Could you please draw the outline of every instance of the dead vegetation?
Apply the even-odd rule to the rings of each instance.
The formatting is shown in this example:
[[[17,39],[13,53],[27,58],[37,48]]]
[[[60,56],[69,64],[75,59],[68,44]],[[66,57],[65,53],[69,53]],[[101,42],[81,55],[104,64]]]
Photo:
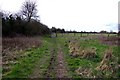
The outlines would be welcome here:
[[[119,67],[118,63],[118,59],[117,57],[113,55],[112,47],[109,47],[109,48],[105,50],[104,55],[102,60],[102,56],[99,63],[93,68],[94,67],[90,67],[84,68],[86,67],[81,67],[81,66],[77,69],[75,71],[78,75],[84,78],[115,78],[119,75],[117,75]],[[69,52],[71,56],[79,58],[90,59],[88,60],[94,59],[93,61],[99,57],[96,52],[97,50],[97,48],[95,47],[84,47],[83,49],[82,45],[81,47],[79,41],[75,40],[71,40],[71,42],[70,40],[68,44],[69,50]],[[118,44],[116,43],[117,39],[117,38],[112,39],[110,36],[109,39],[105,37],[102,39],[108,42],[108,43],[112,41],[113,43],[111,44]]]
[[[96,70],[101,71],[105,74],[103,75],[106,75],[108,77],[112,77],[115,73],[116,75],[116,73],[118,69],[118,58],[113,55],[112,53],[113,53],[111,49],[109,49],[105,51],[105,54],[103,59],[100,63],[99,66],[97,66]],[[109,73],[110,73],[110,74],[109,75]],[[115,76],[114,75],[114,77],[115,77]]]
[[[3,69],[3,73],[7,72],[11,70],[11,66],[8,65],[13,65],[17,63],[17,59],[18,59],[26,55],[28,53],[23,54],[25,50],[29,49],[33,47],[35,48],[36,47],[40,46],[41,44],[40,38],[38,37],[33,37],[35,38],[29,37],[17,37],[13,38],[3,38],[2,41],[2,61]]]
[[[119,43],[120,39],[120,37],[114,36],[109,36],[109,37],[102,35],[101,34],[98,38],[102,44],[111,45],[120,45]]]
[[[74,57],[78,57],[79,56],[81,58],[87,58],[87,59],[96,57],[97,53],[96,55],[96,48],[95,47],[91,48],[84,48],[84,49],[80,47],[80,45],[75,41],[70,41],[69,43],[69,47],[68,45],[69,49],[70,55]]]
[[[33,37],[35,38],[31,37],[16,37],[14,38],[3,38],[2,40],[3,50],[7,49],[14,50],[18,50],[22,49],[25,50],[27,48],[40,46],[40,42],[41,44],[40,39],[39,37]]]
[[[11,56],[11,58],[15,56],[15,53],[16,55],[18,51],[22,51],[32,47],[37,47],[41,45],[41,42],[39,38],[37,36],[36,38],[34,37],[35,38],[29,37],[16,37],[14,38],[3,38],[2,41],[2,46],[3,44],[2,49],[2,56],[8,58],[6,57],[10,58]],[[6,58],[3,58],[3,62],[5,59]]]
[[[82,50],[81,54],[82,52],[82,58],[95,58],[97,54],[96,53],[96,48],[87,48],[84,50]]]
[[[102,60],[95,69],[89,68],[80,67],[76,70],[75,71],[77,74],[83,77],[88,78],[111,78],[109,77],[114,78],[118,77],[115,75],[117,75],[118,67],[117,58],[112,54],[112,50],[110,49],[109,49],[105,51],[105,54]]]
[[[74,71],[80,76],[84,78],[95,78],[90,74],[92,74],[92,70],[89,68],[80,67],[76,70]]]

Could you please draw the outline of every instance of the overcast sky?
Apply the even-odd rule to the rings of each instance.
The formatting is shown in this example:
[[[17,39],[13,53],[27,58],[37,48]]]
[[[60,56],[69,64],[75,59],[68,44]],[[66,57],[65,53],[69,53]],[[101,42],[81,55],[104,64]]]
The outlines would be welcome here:
[[[37,5],[38,13],[38,14],[40,17],[41,22],[51,28],[53,26],[59,28],[64,28],[66,30],[86,31],[98,31],[105,30],[110,31],[110,30],[114,31],[118,31],[117,22],[118,24],[118,1],[120,1],[120,0],[34,0],[32,1],[36,1],[38,6]],[[21,8],[22,4],[25,0],[0,0],[0,8],[1,10],[8,11],[14,13],[19,12]]]

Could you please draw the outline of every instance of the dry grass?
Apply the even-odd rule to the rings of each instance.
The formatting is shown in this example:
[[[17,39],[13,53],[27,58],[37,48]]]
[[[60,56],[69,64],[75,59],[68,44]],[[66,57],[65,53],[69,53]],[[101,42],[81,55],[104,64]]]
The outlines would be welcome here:
[[[96,48],[86,48],[84,51],[83,49],[81,53],[82,57],[83,58],[95,58],[97,54],[96,53]]]
[[[17,37],[13,38],[3,38],[2,41],[2,53],[3,61],[10,59],[15,58],[18,51],[22,51],[32,47],[39,47],[41,44],[40,38],[38,37]]]
[[[103,59],[93,71],[91,68],[80,67],[76,70],[75,71],[76,73],[82,77],[87,78],[108,78],[113,77],[113,78],[117,77],[118,66],[117,59],[112,53],[113,53],[111,48],[105,51],[105,55],[104,55]]]
[[[74,57],[78,57],[78,56],[82,58],[92,58],[96,57],[97,53],[96,55],[96,48],[86,48],[82,49],[80,46],[79,44],[78,46],[78,42],[72,41],[70,42],[69,43],[69,47],[68,45],[70,54],[71,55]]]
[[[100,64],[96,69],[101,71],[106,72],[108,71],[112,73],[113,75],[118,69],[118,62],[117,64],[118,60],[112,53],[113,53],[111,49],[109,49],[105,51],[105,54],[103,59],[100,63]]]
[[[2,60],[3,70],[6,72],[10,70],[10,66],[7,65],[11,64],[15,64],[18,62],[16,62],[18,58],[21,58],[24,54],[25,56],[24,51],[26,50],[33,47],[36,48],[34,47],[39,47],[41,44],[40,37],[16,37],[14,38],[3,38],[2,41]]]
[[[80,67],[76,70],[74,71],[80,76],[84,78],[94,78],[96,77],[92,75],[92,69],[90,68],[86,68]]]
[[[114,36],[109,36],[109,37],[102,35],[101,34],[98,38],[102,44],[110,45],[114,46],[112,45],[120,45],[119,43],[120,39],[120,37]]]

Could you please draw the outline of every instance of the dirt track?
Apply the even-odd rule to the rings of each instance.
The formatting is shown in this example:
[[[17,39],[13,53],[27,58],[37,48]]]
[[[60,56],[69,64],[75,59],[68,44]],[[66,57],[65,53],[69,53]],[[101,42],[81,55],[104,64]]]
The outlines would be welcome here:
[[[37,63],[36,67],[33,72],[30,76],[30,78],[41,78],[41,76],[41,75],[45,75],[43,76],[42,77],[47,78],[67,78],[67,70],[65,65],[64,54],[63,54],[61,46],[59,44],[55,44],[55,46],[52,46],[50,52],[50,59],[48,63],[49,63],[49,64],[45,72],[46,73],[41,73],[41,69],[40,68],[41,64],[44,64],[45,62],[46,59],[45,59],[45,55],[44,58],[45,60],[40,61],[38,61],[38,65]]]
[[[57,69],[56,67],[57,75],[58,78],[63,78],[67,77],[67,70],[65,66],[65,63],[63,53],[61,49],[58,50],[57,61]]]

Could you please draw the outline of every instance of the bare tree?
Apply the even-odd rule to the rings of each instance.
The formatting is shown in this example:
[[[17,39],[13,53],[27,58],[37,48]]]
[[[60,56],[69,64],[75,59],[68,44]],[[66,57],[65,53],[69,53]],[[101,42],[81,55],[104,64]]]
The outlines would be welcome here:
[[[37,11],[36,6],[37,8],[36,2],[30,1],[31,0],[24,2],[22,7],[22,11],[21,11],[23,16],[27,19],[28,23],[31,19],[32,18],[37,18],[38,16],[37,15]]]

